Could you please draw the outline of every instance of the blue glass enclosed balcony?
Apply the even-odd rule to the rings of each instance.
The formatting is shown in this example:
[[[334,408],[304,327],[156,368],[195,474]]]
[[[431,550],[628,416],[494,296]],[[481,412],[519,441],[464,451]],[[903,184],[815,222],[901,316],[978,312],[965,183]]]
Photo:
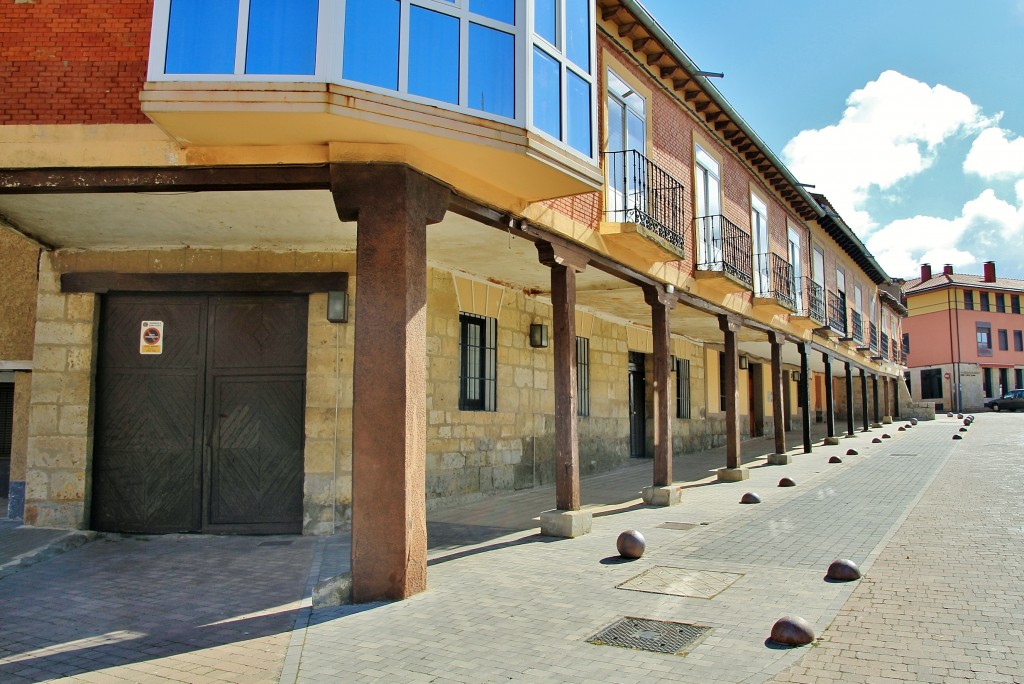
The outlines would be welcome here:
[[[195,146],[330,145],[331,161],[405,160],[459,186],[467,179],[501,188],[507,201],[529,201],[600,189],[602,182],[597,154],[595,21],[592,0],[155,0],[148,82],[142,96],[144,112],[179,141]]]

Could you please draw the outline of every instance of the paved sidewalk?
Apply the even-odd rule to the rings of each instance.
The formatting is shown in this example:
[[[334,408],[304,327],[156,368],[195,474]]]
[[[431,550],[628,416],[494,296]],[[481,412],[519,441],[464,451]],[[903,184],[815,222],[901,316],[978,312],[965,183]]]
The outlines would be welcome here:
[[[1022,519],[1014,510],[1024,461],[1019,439],[1024,416],[982,414],[963,441],[950,440],[960,421],[944,418],[897,433],[898,422],[803,456],[796,448],[791,466],[767,466],[752,454],[771,451],[771,440],[743,444],[752,479],[739,483],[715,483],[711,472],[725,461],[722,448],[676,459],[676,480],[689,480],[682,505],[668,509],[644,507],[637,496],[652,474],[649,460],[583,481],[583,496],[595,512],[594,533],[572,541],[539,537],[534,518],[553,503],[551,487],[430,513],[429,590],[406,601],[311,611],[309,595],[315,581],[347,566],[346,537],[106,537],[0,580],[0,681],[165,682],[463,681],[595,682],[844,681],[879,681],[892,657],[904,658],[904,680],[1013,679],[1007,668],[1019,666],[1021,572],[1010,553],[1020,550]],[[712,628],[679,656],[586,643],[599,631],[625,616],[686,623]],[[822,639],[818,647],[784,650],[765,641],[774,620],[787,612],[811,620]],[[960,565],[955,581],[917,583],[905,576],[905,554],[919,560],[918,573],[951,555]],[[625,528],[641,529],[648,540],[644,558],[626,563],[615,554],[615,537]],[[840,556],[853,558],[867,574],[859,584],[829,583],[822,578],[829,561]],[[758,491],[765,503],[747,506],[737,503],[744,491]],[[794,489],[775,486],[783,474],[797,480]],[[986,523],[997,510],[1002,518],[995,531]],[[966,470],[970,476],[960,499],[956,490]],[[831,455],[842,455],[844,464],[827,464]],[[870,444],[885,431],[893,438]]]

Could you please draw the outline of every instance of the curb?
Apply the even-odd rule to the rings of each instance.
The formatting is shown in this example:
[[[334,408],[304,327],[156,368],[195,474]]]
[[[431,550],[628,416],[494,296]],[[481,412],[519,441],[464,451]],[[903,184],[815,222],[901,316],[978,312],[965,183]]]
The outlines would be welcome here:
[[[96,538],[97,534],[95,531],[72,531],[55,539],[40,547],[20,555],[0,566],[0,579],[3,579],[20,571],[34,564],[77,548]]]

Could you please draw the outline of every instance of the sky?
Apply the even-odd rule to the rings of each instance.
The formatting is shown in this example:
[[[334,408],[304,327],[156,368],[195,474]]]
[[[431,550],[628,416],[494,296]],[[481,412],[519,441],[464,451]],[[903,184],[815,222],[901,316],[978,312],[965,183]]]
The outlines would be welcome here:
[[[1024,279],[1024,0],[741,0],[640,0],[701,69],[726,74],[713,83],[753,129],[798,178],[826,196],[891,277],[916,278],[923,262],[937,270],[950,263],[957,273],[981,274],[983,261],[995,261],[998,276]]]

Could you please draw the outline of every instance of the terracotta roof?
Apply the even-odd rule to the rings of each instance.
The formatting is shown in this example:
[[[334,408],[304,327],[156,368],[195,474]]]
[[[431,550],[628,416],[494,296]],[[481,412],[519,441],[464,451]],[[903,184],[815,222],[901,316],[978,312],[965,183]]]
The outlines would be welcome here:
[[[908,280],[902,285],[902,290],[905,295],[915,294],[921,292],[953,286],[968,287],[980,289],[999,290],[1024,293],[1024,280],[1012,278],[999,277],[993,282],[985,282],[982,275],[958,274],[949,274],[937,273],[930,279],[924,282],[919,278]]]

